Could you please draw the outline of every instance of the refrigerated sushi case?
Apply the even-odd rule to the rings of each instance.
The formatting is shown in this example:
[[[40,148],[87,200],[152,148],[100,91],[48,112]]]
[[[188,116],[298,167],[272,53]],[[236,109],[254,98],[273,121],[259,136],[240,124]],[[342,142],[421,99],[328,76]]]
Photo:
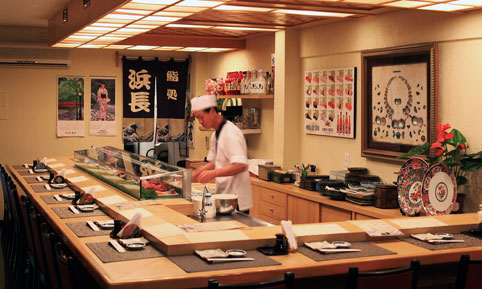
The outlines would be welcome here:
[[[74,151],[75,166],[93,176],[140,200],[145,199],[172,198],[185,198],[189,199],[191,194],[191,170],[176,166],[148,157],[109,146],[104,147],[92,148],[76,151]]]

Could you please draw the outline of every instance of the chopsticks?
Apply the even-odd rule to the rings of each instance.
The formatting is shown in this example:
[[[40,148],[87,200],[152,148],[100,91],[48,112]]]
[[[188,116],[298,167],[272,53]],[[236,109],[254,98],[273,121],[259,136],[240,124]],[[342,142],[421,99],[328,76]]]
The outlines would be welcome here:
[[[464,240],[451,240],[437,239],[433,239],[431,240],[426,240],[426,242],[434,244],[435,243],[464,243]]]
[[[252,261],[256,259],[252,258],[234,258],[228,257],[230,258],[207,258],[206,260],[210,263],[230,262],[233,261]]]

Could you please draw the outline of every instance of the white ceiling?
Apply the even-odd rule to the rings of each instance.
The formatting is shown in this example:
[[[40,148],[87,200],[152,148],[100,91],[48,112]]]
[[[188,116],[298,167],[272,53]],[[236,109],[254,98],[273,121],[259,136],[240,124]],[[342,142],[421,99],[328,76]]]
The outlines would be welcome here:
[[[0,25],[5,26],[19,26],[42,27],[48,27],[48,19],[63,7],[66,4],[71,0],[0,0]]]

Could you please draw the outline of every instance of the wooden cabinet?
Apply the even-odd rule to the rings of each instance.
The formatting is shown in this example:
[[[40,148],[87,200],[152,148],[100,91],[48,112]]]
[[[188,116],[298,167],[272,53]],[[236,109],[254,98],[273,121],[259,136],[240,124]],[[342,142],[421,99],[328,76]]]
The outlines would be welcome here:
[[[358,213],[357,213],[354,212],[352,218],[354,220],[371,220],[376,218],[372,217],[362,214]]]
[[[253,202],[253,206],[250,210],[250,216],[257,217],[255,218],[260,218],[260,208],[259,210],[260,204],[260,192],[261,188],[258,186],[252,185],[252,192]]]
[[[259,194],[259,218],[267,221],[273,223],[279,224],[281,220],[286,220],[287,216],[286,212],[287,202],[287,195],[284,193],[262,187],[260,187]]]
[[[351,217],[352,213],[353,212],[331,206],[323,205],[321,207],[321,222],[335,222],[351,220]]]
[[[287,201],[287,194],[283,193],[273,190],[265,188],[261,188],[260,197],[261,195],[261,201],[263,201],[279,205],[279,206],[286,207]]]
[[[288,216],[288,220],[291,220],[293,224],[320,223],[320,207],[319,203],[291,196],[288,196],[288,205],[287,210]]]

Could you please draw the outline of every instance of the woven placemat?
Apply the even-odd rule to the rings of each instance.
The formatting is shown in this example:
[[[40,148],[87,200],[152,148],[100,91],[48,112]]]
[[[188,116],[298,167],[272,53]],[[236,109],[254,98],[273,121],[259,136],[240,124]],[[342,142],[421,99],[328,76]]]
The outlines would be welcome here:
[[[24,177],[25,181],[29,184],[41,183],[45,183],[48,182],[44,180],[40,181],[36,178],[38,177]]]
[[[13,165],[13,168],[16,170],[27,170],[29,169],[24,167],[26,166],[22,165]]]
[[[100,231],[94,231],[88,226],[86,222],[71,222],[65,224],[79,237],[89,237],[96,236],[109,235],[112,230],[104,230],[99,227]]]
[[[161,252],[149,244],[141,250],[137,250],[133,251],[127,250],[126,252],[122,253],[117,252],[108,242],[100,242],[96,243],[86,243],[87,247],[89,247],[92,251],[102,262],[106,263],[123,261],[127,261],[141,259],[164,257],[165,255]]]
[[[35,173],[35,172],[32,174],[31,175],[29,170],[24,168],[24,170],[21,170],[17,171],[19,175],[24,176],[40,175],[44,174],[48,175],[48,172]]]
[[[463,239],[465,243],[449,243],[433,244],[413,238],[405,238],[400,240],[426,249],[433,250],[442,250],[459,248],[472,247],[482,246],[482,239],[481,239],[463,234],[454,234],[454,239],[458,240]]]
[[[90,217],[93,216],[104,216],[106,215],[103,211],[99,209],[95,210],[92,212],[80,212],[79,214],[75,214],[67,207],[53,207],[52,209],[59,217],[63,219],[70,218]]]
[[[209,271],[222,270],[229,270],[233,269],[246,268],[267,266],[280,265],[280,263],[259,252],[255,250],[247,251],[246,257],[250,257],[256,259],[252,261],[226,262],[210,264],[205,261],[196,255],[188,255],[168,256],[168,259],[173,262],[181,268],[188,273]]]
[[[32,188],[34,192],[39,193],[49,192],[52,193],[59,192],[66,193],[64,192],[69,192],[73,193],[74,192],[69,186],[59,189],[52,188],[51,190],[47,190],[44,185],[31,185]]]
[[[62,198],[62,201],[59,202],[58,200],[53,197],[53,195],[43,195],[41,196],[40,196],[46,204],[61,204],[70,203],[73,201],[68,199]]]
[[[367,242],[354,242],[350,248],[355,249],[360,249],[360,252],[353,252],[339,253],[323,254],[303,246],[298,248],[298,252],[304,255],[317,262],[322,261],[336,260],[343,259],[357,258],[366,257],[386,255],[392,255],[396,253]]]

